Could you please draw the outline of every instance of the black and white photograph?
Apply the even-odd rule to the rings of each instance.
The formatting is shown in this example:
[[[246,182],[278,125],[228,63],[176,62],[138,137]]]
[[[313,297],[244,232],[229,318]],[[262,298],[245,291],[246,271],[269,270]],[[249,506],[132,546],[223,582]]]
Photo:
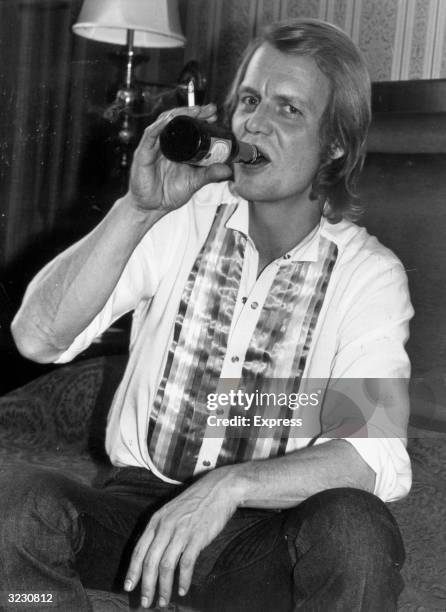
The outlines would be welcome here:
[[[446,0],[0,0],[0,612],[446,612]]]

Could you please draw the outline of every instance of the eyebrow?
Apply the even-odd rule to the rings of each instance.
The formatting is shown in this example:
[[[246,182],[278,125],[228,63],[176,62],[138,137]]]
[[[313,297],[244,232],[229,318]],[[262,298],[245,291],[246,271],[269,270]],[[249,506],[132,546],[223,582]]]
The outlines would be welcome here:
[[[259,92],[252,87],[247,85],[240,84],[237,90],[237,93],[250,93],[257,96],[260,96]]]

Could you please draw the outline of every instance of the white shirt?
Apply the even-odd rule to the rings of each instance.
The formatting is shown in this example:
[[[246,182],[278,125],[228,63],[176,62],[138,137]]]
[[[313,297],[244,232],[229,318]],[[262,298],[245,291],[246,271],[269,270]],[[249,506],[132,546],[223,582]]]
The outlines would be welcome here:
[[[57,361],[66,363],[83,350],[117,318],[134,309],[128,366],[114,399],[108,420],[106,447],[113,465],[150,468],[164,480],[171,480],[157,471],[148,453],[147,436],[149,413],[163,373],[173,333],[173,328],[185,282],[210,229],[217,207],[220,203],[239,204],[226,225],[248,235],[238,298],[235,307],[221,378],[239,379],[245,355],[255,325],[278,266],[286,264],[286,260],[316,261],[320,235],[337,244],[338,254],[318,320],[302,378],[339,380],[348,379],[409,379],[410,365],[403,346],[408,336],[408,323],[413,314],[404,270],[397,257],[363,229],[347,221],[331,224],[324,219],[303,241],[283,257],[269,264],[257,279],[258,253],[248,233],[249,203],[230,192],[227,182],[204,187],[185,206],[161,219],[147,234],[135,250],[106,306]],[[376,472],[375,493],[385,501],[392,501],[406,495],[411,486],[411,472],[404,431],[408,415],[408,408],[403,397],[398,407],[398,416],[389,418],[398,422],[395,436],[383,435],[379,425],[369,424],[367,437],[342,437],[354,446],[363,459]],[[200,453],[200,460],[207,469],[214,467],[218,453],[215,438],[205,438]],[[308,445],[311,439],[294,438],[294,444],[287,446],[287,452]],[[323,443],[331,437],[319,437],[315,443]],[[387,407],[379,405],[383,414]]]

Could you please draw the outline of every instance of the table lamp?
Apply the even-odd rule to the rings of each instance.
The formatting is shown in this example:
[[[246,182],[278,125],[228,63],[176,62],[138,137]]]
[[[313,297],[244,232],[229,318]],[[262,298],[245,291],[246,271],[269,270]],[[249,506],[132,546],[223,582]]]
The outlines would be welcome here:
[[[141,97],[143,92],[135,85],[134,74],[135,47],[156,48],[168,48],[184,46],[186,40],[181,30],[177,0],[84,0],[77,22],[73,26],[74,33],[90,39],[107,43],[126,46],[126,63],[124,83],[117,92],[115,101],[105,114],[106,118],[112,120],[121,115],[123,119],[118,138],[122,144],[128,144],[133,136],[129,122],[132,109]],[[124,159],[122,165],[128,165]]]

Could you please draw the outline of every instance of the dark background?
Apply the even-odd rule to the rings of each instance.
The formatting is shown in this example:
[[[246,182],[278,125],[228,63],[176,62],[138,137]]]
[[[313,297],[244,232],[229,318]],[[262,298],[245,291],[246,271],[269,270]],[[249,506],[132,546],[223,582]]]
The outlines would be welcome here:
[[[121,152],[117,140],[118,125],[106,121],[102,116],[123,79],[118,47],[88,40],[72,34],[71,28],[79,12],[82,0],[0,0],[0,394],[55,366],[36,365],[18,356],[9,332],[9,324],[20,303],[26,285],[42,265],[98,223],[117,197],[125,191],[127,182],[126,170],[120,167]],[[368,156],[359,190],[368,210],[362,222],[400,257],[408,273],[415,314],[408,350],[416,373],[441,372],[446,354],[446,326],[444,314],[446,249],[444,237],[446,233],[446,79],[374,83],[373,100],[374,114]],[[220,104],[245,45],[271,17],[294,15],[316,16],[317,2],[248,0],[179,0],[180,13],[187,40],[186,48],[144,51],[146,60],[136,67],[138,79],[163,83],[170,92],[187,60],[199,59],[208,81],[208,98]],[[125,352],[127,320],[91,348],[88,354]],[[371,48],[373,40],[364,33],[385,31],[387,16],[364,9],[361,21],[361,42]],[[368,53],[372,74],[380,74],[383,61],[388,70],[391,58]],[[137,122],[136,132],[150,121],[148,117]]]
[[[84,39],[70,31],[82,5],[82,0],[0,0],[0,342],[0,394],[49,369],[21,359],[14,346],[9,331],[10,322],[21,300],[25,287],[34,274],[56,254],[95,226],[117,198],[125,192],[127,184],[127,170],[121,167],[122,148],[117,137],[119,126],[104,119],[103,112],[112,102],[123,79],[122,47]],[[184,48],[144,51],[146,60],[136,67],[136,78],[167,85],[160,92],[169,92],[171,83],[175,83],[184,64]],[[147,117],[134,121],[133,129],[138,136],[153,117],[147,104]],[[124,350],[113,340],[105,350]],[[183,17],[185,3],[181,1],[180,8]],[[166,101],[172,105],[172,95]]]

